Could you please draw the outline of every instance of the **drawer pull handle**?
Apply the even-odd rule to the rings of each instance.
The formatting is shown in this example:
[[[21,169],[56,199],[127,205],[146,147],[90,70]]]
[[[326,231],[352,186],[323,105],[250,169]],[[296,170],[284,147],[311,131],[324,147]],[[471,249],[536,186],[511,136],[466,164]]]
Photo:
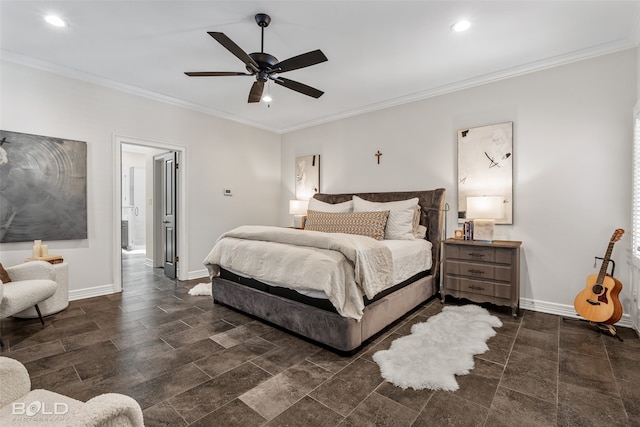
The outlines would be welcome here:
[[[483,270],[473,269],[468,269],[468,272],[472,274],[484,274],[485,272]]]
[[[480,253],[473,252],[469,253],[469,256],[473,257],[480,258],[484,257],[484,253]]]
[[[470,285],[469,288],[475,290],[483,290],[486,288],[479,286]]]

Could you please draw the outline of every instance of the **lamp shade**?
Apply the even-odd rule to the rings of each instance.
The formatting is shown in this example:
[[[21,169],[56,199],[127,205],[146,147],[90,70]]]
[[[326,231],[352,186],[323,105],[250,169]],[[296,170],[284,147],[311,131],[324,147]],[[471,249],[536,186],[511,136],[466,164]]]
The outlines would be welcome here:
[[[501,219],[504,215],[504,198],[500,196],[480,196],[478,197],[467,197],[466,219]]]
[[[306,215],[307,213],[309,201],[307,200],[290,200],[289,205],[289,214],[296,215]]]

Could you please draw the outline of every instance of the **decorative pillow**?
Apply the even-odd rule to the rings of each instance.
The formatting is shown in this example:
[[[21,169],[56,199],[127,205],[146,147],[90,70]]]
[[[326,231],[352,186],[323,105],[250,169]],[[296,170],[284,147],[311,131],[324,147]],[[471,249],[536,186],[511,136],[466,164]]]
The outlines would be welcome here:
[[[389,211],[364,212],[352,213],[342,213],[322,212],[309,210],[305,227],[305,230],[319,231],[333,233],[339,233],[356,234],[371,237],[377,240],[383,240],[385,227],[389,215]]]
[[[4,268],[0,262],[0,281],[3,283],[7,283],[11,282],[11,279],[8,273]]]
[[[389,210],[390,212],[386,226],[384,238],[390,240],[414,240],[414,220],[416,213],[419,199],[417,197],[407,200],[391,202],[371,202],[354,195],[353,197],[354,207],[354,212],[381,211]]]
[[[314,198],[310,198],[308,206],[308,210],[312,210],[322,212],[345,213],[349,212],[353,212],[353,201],[351,200],[345,202],[333,204],[324,202]]]

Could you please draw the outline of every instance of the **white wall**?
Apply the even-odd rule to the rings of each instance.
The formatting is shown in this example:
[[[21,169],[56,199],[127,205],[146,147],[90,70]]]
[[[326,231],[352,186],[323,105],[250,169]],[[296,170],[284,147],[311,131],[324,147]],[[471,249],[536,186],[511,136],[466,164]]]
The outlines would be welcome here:
[[[446,188],[451,211],[448,216],[448,237],[456,227],[457,195],[456,176],[457,154],[456,130],[509,121],[514,121],[514,225],[496,225],[496,239],[523,240],[521,283],[521,307],[573,315],[573,298],[584,288],[586,276],[598,271],[593,269],[594,256],[603,256],[610,237],[616,228],[630,230],[631,182],[632,110],[637,92],[638,72],[637,48],[521,76],[290,133],[283,136],[282,157],[282,207],[293,195],[294,157],[312,154],[321,154],[321,192],[395,191]],[[630,241],[628,237],[615,247],[612,259],[618,259],[616,277],[630,277],[624,257]],[[624,287],[620,298],[626,314],[630,305],[629,287]],[[283,209],[279,223],[287,226],[292,220]],[[378,149],[383,153],[379,166],[374,155]]]
[[[61,254],[70,265],[70,291],[72,295],[90,294],[90,288],[105,287],[114,283],[114,258],[115,236],[121,229],[114,230],[114,135],[121,135],[175,145],[187,148],[188,171],[183,171],[187,184],[188,264],[180,267],[191,277],[206,274],[202,262],[219,235],[233,226],[250,223],[274,224],[278,222],[279,204],[272,202],[280,197],[280,135],[96,85],[3,61],[0,78],[1,107],[0,128],[5,130],[86,141],[88,150],[88,240],[48,242],[51,252]],[[32,242],[0,244],[0,261],[7,265],[19,263],[29,256]],[[233,188],[234,197],[223,197],[222,192],[224,186]]]

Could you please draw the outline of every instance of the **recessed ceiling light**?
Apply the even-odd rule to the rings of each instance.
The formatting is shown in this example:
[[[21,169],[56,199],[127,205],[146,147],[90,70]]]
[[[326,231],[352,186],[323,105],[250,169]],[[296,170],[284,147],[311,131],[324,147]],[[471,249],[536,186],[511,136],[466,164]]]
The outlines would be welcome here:
[[[452,25],[451,28],[452,31],[460,32],[465,31],[469,29],[471,25],[469,21],[465,20],[461,20]]]
[[[274,99],[268,94],[267,94],[263,96],[262,99],[263,102],[268,103],[272,101]]]
[[[66,21],[65,21],[61,18],[55,15],[49,15],[45,17],[46,22],[47,22],[52,25],[58,27],[64,27],[68,25]]]

